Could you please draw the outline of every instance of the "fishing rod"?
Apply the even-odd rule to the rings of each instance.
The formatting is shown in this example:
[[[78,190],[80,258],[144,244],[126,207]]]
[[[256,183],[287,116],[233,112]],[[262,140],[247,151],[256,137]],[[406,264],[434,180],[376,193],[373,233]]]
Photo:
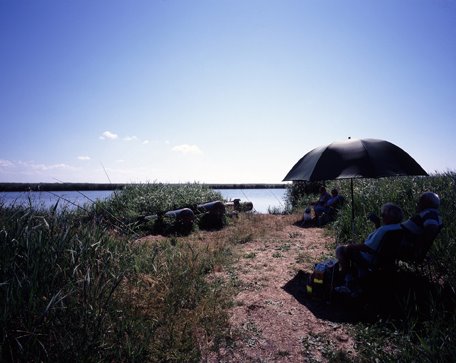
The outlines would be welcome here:
[[[124,228],[132,233],[137,236],[138,236],[138,234],[122,221],[119,219],[108,210],[104,208],[101,209],[104,211],[117,222],[119,223],[121,228]],[[57,194],[50,191],[46,191],[49,193],[57,197],[62,199],[71,204],[87,212],[88,213],[90,213],[90,211],[83,207],[73,202],[72,202],[65,198]],[[76,192],[80,194],[88,200],[93,204],[96,202],[80,191],[76,189]],[[64,182],[56,178],[53,179],[57,181],[60,183],[64,183]],[[112,223],[110,224],[114,227],[119,227]]]

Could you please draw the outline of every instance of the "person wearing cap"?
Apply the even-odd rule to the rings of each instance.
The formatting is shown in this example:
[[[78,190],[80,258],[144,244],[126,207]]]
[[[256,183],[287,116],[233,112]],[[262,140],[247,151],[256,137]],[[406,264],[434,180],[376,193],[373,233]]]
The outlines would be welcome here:
[[[440,198],[436,193],[430,192],[423,192],[420,197],[417,204],[417,213],[409,219],[401,224],[405,234],[402,249],[402,257],[417,260],[422,260],[429,249],[433,241],[442,228],[443,225],[439,210],[440,204]]]

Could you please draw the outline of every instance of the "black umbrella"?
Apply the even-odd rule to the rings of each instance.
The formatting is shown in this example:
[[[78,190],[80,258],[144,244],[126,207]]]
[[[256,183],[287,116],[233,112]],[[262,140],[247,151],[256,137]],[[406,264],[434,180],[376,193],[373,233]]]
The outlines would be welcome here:
[[[374,178],[396,176],[428,175],[420,165],[407,153],[397,146],[387,141],[375,139],[349,139],[349,140],[338,142],[334,142],[326,146],[322,146],[312,150],[302,157],[285,176],[284,181],[318,181],[351,178],[352,216],[354,220],[353,196],[353,178]]]

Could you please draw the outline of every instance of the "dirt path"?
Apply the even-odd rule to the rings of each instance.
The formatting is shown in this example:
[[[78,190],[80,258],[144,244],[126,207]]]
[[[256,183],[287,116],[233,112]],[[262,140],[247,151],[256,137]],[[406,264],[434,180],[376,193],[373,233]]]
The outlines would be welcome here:
[[[304,289],[302,275],[311,271],[314,263],[322,260],[328,255],[331,238],[326,235],[324,230],[315,228],[303,229],[293,224],[297,221],[297,216],[268,216],[263,218],[262,223],[267,229],[264,235],[239,246],[239,260],[233,269],[239,282],[240,291],[235,298],[235,305],[230,312],[231,336],[233,340],[232,346],[223,348],[214,356],[206,357],[208,361],[219,362],[324,362],[336,351],[342,351],[347,357],[354,354],[354,343],[348,331],[349,326],[321,314],[303,301],[299,294],[292,293]]]

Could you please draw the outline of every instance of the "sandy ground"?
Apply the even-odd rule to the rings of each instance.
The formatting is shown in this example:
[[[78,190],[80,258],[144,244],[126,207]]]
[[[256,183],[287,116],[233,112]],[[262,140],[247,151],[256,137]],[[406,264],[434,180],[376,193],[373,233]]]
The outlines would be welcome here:
[[[239,282],[240,288],[230,313],[231,338],[232,342],[229,347],[220,348],[218,352],[210,353],[202,359],[209,362],[327,362],[331,352],[342,351],[347,357],[355,354],[354,342],[350,335],[350,325],[344,322],[343,316],[332,305],[311,299],[305,293],[305,275],[312,271],[313,264],[325,260],[332,252],[332,239],[322,228],[302,228],[295,224],[299,218],[295,216],[267,216],[262,217],[262,229],[266,223],[266,232],[250,241],[238,245],[239,258],[233,270]]]

